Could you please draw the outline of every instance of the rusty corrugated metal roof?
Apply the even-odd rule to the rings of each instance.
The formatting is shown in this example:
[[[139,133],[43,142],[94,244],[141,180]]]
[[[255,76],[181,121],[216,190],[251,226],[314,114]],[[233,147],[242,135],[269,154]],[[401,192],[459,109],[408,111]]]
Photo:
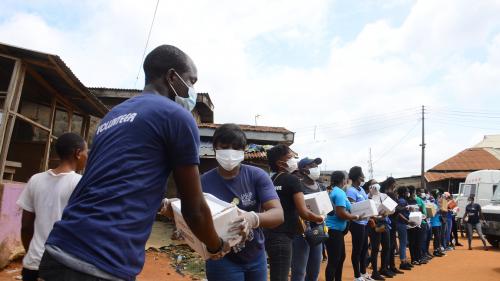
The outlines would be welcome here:
[[[262,132],[281,133],[285,134],[292,133],[292,132],[283,127],[274,127],[262,126],[242,125],[238,124],[242,130],[247,131]],[[203,123],[202,123],[197,126],[200,128],[211,128],[215,129],[222,125],[221,124]]]
[[[491,153],[486,149],[482,148],[468,148],[454,156],[437,165],[428,171],[430,172],[439,171],[446,171],[450,172],[455,171],[473,171],[487,169],[500,169],[500,160]]]
[[[435,172],[426,172],[424,176],[428,183],[429,182],[434,182],[443,180],[454,179],[465,179],[470,172],[445,172],[441,173]]]

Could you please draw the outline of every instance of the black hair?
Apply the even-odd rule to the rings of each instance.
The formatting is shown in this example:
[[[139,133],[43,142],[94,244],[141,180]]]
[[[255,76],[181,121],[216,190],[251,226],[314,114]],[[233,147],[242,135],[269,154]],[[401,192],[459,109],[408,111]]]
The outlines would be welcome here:
[[[394,178],[393,177],[389,177],[379,185],[381,185],[381,187],[380,192],[385,193],[386,193],[388,188],[394,184],[396,182]]]
[[[409,187],[408,185],[408,189],[410,193],[411,194],[415,194],[416,190],[415,186],[410,185]]]
[[[287,145],[283,144],[278,144],[267,151],[267,154],[268,162],[272,172],[278,172],[278,168],[276,164],[276,162],[286,155],[290,152],[290,148]]]
[[[402,186],[397,189],[397,193],[399,197],[404,197],[407,192],[409,192],[408,188],[406,186]]]
[[[73,156],[77,150],[83,150],[85,147],[85,143],[84,139],[80,136],[74,133],[65,133],[58,138],[55,144],[55,149],[57,154],[61,160],[71,160]]]
[[[339,186],[346,178],[346,174],[342,171],[334,171],[331,175],[331,185],[334,186]]]
[[[143,68],[145,73],[145,83],[148,84],[166,74],[168,70],[173,69],[180,75],[188,71],[189,69],[188,63],[189,57],[183,51],[176,47],[171,45],[160,45],[150,52],[146,57],[143,64]]]
[[[238,125],[229,123],[228,124],[224,124],[215,130],[213,137],[213,146],[215,150],[217,144],[231,144],[234,149],[238,150],[245,149],[247,142],[246,135]]]
[[[351,181],[355,181],[357,180],[363,176],[364,176],[363,171],[362,173],[362,168],[358,166],[353,166],[349,171],[349,179],[353,180]]]
[[[436,199],[437,199],[440,193],[441,193],[439,189],[434,189],[433,191],[432,189],[431,195]]]
[[[373,179],[368,180],[367,183],[366,181],[362,187],[365,191],[365,192],[369,191],[369,187],[371,186],[373,181],[375,180]]]

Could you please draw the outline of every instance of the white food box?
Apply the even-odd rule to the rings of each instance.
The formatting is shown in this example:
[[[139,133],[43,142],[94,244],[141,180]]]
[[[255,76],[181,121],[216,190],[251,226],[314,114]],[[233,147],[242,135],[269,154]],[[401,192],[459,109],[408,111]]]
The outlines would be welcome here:
[[[227,232],[229,227],[229,223],[235,219],[238,216],[237,207],[229,203],[223,201],[210,194],[204,193],[205,199],[210,209],[215,229],[218,235],[222,238]],[[183,217],[181,211],[181,203],[179,199],[171,203],[174,215],[175,223],[178,231],[180,231],[186,243],[202,257],[206,260],[210,257],[205,245],[193,234]]]
[[[321,192],[320,192],[304,195],[305,203],[307,208],[312,212],[316,214],[321,216],[326,215],[332,211],[333,207],[331,202],[327,191],[323,191]]]
[[[423,216],[421,212],[410,212],[409,219],[410,222],[413,222],[417,225],[415,226],[419,226],[421,225]]]
[[[373,200],[369,199],[364,201],[353,203],[351,203],[351,214],[354,215],[358,215],[364,217],[364,218],[369,217],[377,216],[378,212],[376,204]]]
[[[381,202],[383,203],[378,204],[377,209],[379,213],[390,214],[394,213],[395,209],[396,208],[398,204],[393,199],[388,196]]]

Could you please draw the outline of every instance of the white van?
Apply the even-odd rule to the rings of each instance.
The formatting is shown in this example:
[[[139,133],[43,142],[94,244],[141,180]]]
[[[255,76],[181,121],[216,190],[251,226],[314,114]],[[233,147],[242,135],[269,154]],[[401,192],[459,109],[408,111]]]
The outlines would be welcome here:
[[[500,185],[500,170],[481,170],[474,172],[470,173],[467,177],[465,183],[460,183],[459,192],[457,202],[459,209],[457,216],[459,218],[463,218],[468,199],[471,194],[475,194],[475,202],[481,205],[482,207],[488,205],[495,191]]]

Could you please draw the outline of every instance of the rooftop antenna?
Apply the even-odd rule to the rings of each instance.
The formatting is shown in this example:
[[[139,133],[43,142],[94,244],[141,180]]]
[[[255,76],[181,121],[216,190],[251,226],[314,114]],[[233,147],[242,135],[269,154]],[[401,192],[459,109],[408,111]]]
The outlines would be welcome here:
[[[254,116],[255,124],[255,126],[258,126],[257,121],[257,119],[261,117],[261,116],[262,115],[258,114]]]
[[[370,179],[373,179],[373,165],[372,156],[371,147],[369,150],[369,159],[368,164],[369,168],[368,170],[370,175]]]

